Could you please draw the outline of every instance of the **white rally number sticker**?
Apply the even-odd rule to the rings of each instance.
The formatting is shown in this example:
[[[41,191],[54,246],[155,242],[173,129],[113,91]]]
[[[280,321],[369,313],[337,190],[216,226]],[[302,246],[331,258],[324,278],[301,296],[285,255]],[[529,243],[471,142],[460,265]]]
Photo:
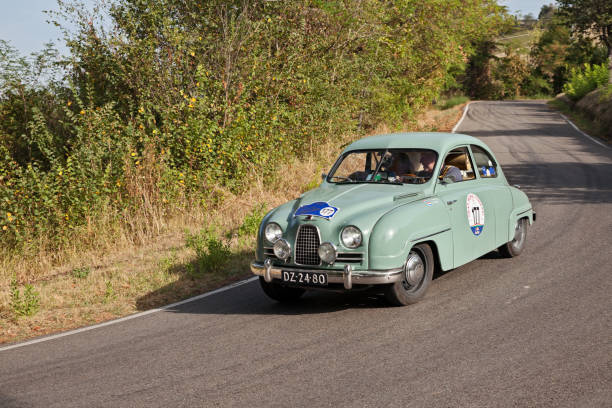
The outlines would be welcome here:
[[[468,193],[466,201],[467,213],[468,222],[472,232],[475,236],[479,236],[482,232],[485,222],[485,212],[484,207],[481,201],[478,196],[472,193]]]

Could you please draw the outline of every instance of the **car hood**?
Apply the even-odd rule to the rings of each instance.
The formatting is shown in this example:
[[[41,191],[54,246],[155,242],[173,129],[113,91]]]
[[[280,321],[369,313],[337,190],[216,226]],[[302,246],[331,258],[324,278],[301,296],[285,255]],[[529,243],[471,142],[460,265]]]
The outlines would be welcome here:
[[[363,230],[370,230],[374,223],[384,214],[395,207],[423,196],[423,186],[363,183],[355,185],[351,184],[329,184],[325,183],[320,187],[310,191],[301,196],[294,205],[294,213],[301,207],[317,203],[325,203],[329,206],[337,209],[336,213],[329,219],[333,224],[344,225],[354,224]]]

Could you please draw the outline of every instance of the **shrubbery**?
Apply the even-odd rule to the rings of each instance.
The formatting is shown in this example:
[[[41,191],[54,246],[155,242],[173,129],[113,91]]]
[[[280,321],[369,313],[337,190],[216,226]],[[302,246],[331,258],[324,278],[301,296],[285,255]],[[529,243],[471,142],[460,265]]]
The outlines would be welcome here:
[[[609,72],[606,64],[595,65],[585,64],[583,69],[579,69],[575,68],[571,70],[568,82],[564,85],[563,89],[567,96],[576,102],[590,92],[607,84],[609,80]]]
[[[43,245],[53,249],[78,245],[93,245],[106,231],[125,230],[136,240],[159,233],[167,217],[202,205],[213,206],[220,199],[219,187],[237,192],[244,189],[253,173],[267,178],[288,156],[308,156],[313,145],[348,131],[364,131],[383,121],[393,124],[409,120],[432,101],[449,81],[449,73],[463,68],[473,40],[496,34],[503,11],[494,1],[403,0],[390,3],[371,1],[326,2],[322,1],[247,1],[117,0],[109,7],[105,24],[96,24],[101,16],[88,14],[75,3],[64,2],[57,18],[71,21],[78,29],[66,39],[71,54],[62,60],[49,49],[32,61],[20,57],[4,43],[0,43],[0,245],[7,249],[37,253]]]
[[[40,307],[40,295],[31,284],[26,284],[22,292],[18,284],[15,276],[12,277],[10,284],[10,306],[15,317],[26,316],[31,316],[37,313]]]

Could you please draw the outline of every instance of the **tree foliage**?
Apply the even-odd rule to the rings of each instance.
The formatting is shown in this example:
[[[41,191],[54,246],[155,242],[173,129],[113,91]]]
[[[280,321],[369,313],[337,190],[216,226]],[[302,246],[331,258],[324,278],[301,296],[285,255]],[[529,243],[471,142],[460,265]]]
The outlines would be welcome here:
[[[588,38],[598,38],[608,51],[609,65],[609,73],[612,74],[612,3],[608,0],[558,0],[560,12],[574,31]],[[610,77],[612,81],[612,75]]]
[[[40,71],[35,60],[22,59],[5,44],[1,44],[0,117],[0,241],[4,246],[38,248],[41,236],[53,246],[63,246],[76,236],[86,239],[100,220],[143,236],[160,231],[167,216],[200,205],[210,205],[219,199],[218,187],[240,192],[254,175],[267,178],[287,157],[308,155],[315,144],[344,132],[362,131],[384,121],[391,125],[410,120],[451,82],[454,73],[462,70],[476,40],[497,34],[504,11],[492,0],[397,0],[389,3],[373,0],[322,1],[318,0],[278,1],[232,0],[120,0],[100,4],[91,13],[78,2],[61,0],[60,11],[52,17],[58,22],[69,20],[76,30],[64,30],[70,54],[63,59],[47,53],[40,60],[60,74],[61,81],[35,81],[31,76]]]

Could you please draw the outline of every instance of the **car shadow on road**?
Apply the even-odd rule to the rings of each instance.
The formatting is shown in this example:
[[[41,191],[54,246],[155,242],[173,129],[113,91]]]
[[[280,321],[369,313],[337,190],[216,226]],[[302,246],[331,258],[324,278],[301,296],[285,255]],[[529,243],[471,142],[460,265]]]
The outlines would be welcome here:
[[[243,280],[228,283],[225,290],[211,293],[202,298],[165,309],[166,312],[180,313],[222,315],[226,314],[237,315],[300,315],[333,313],[350,309],[396,309],[385,298],[380,287],[373,287],[365,289],[356,288],[350,291],[339,291],[317,290],[307,291],[298,301],[290,303],[279,303],[267,297],[263,292],[257,280]],[[192,279],[188,275],[184,275],[176,282],[139,298],[137,304],[140,310],[146,310],[156,307],[164,306],[160,302],[168,292],[176,291],[176,287],[193,286]],[[439,271],[434,274],[434,281],[448,272]],[[199,293],[190,293],[191,296],[197,296],[207,291],[203,291]],[[421,301],[427,302],[427,297]]]
[[[297,303],[280,304],[268,298],[261,289],[257,281],[241,284],[244,280],[252,277],[249,265],[255,255],[252,250],[233,252],[222,270],[205,273],[197,273],[198,259],[193,259],[188,262],[174,264],[168,267],[168,273],[178,278],[171,283],[136,299],[137,310],[144,311],[174,303],[189,298],[209,293],[205,298],[166,309],[168,311],[181,313],[226,314],[312,314],[329,313],[350,308],[373,308],[390,307],[381,295],[369,291],[333,292],[321,290],[308,291]],[[223,292],[210,293],[217,288],[231,287]]]

